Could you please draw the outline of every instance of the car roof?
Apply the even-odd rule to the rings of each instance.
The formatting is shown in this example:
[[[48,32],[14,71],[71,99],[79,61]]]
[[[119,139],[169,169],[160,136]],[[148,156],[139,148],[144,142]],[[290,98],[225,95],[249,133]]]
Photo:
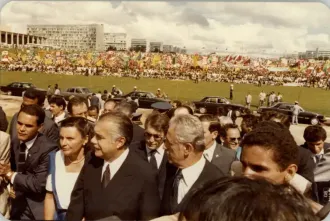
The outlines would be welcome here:
[[[202,99],[209,98],[220,98],[227,99],[225,97],[217,96],[207,96]]]
[[[10,84],[16,83],[27,84],[34,84],[30,82],[11,82]]]

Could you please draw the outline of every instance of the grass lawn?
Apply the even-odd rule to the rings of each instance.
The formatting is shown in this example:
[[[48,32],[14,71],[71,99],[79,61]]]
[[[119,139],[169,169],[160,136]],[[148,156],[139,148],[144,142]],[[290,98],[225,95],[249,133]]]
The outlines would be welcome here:
[[[68,87],[79,86],[86,86],[96,93],[99,89],[103,92],[104,89],[110,90],[114,84],[126,93],[130,92],[135,85],[140,90],[154,92],[159,88],[167,94],[171,100],[178,99],[184,101],[200,100],[205,96],[218,96],[229,97],[229,88],[230,84],[226,83],[206,82],[202,82],[195,84],[190,81],[175,81],[156,79],[145,79],[137,80],[129,78],[104,77],[96,76],[89,77],[81,76],[49,75],[51,74],[37,73],[11,72],[1,71],[0,80],[1,85],[6,85],[14,81],[21,81],[32,82],[38,87],[45,88],[49,85],[53,86],[57,82],[62,91]],[[248,90],[253,97],[252,104],[257,105],[259,101],[258,95],[262,89],[266,92],[274,91],[283,93],[284,102],[294,102],[296,99],[304,109],[330,116],[330,104],[329,99],[330,91],[326,91],[322,89],[312,88],[289,87],[277,86],[268,86],[258,87],[253,85],[243,84],[234,84],[234,98],[233,103],[239,103],[244,104],[244,100]]]

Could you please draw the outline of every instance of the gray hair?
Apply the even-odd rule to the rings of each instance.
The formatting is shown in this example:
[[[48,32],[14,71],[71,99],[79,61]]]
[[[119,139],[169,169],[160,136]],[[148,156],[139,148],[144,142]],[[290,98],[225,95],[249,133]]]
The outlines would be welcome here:
[[[205,147],[204,138],[204,133],[202,124],[200,120],[196,117],[192,115],[179,115],[174,117],[170,120],[169,127],[174,127],[175,134],[177,139],[180,143],[191,143],[195,149],[196,151],[200,152],[204,151]]]

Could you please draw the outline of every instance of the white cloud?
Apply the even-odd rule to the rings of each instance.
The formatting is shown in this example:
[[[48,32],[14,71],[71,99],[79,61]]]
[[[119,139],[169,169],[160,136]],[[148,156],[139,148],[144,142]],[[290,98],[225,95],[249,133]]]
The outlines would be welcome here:
[[[153,41],[162,41],[166,44],[173,44],[190,49],[194,52],[203,48],[210,51],[217,49],[222,51],[227,48],[231,51],[252,51],[265,50],[266,52],[303,51],[317,46],[330,48],[330,43],[329,39],[330,29],[328,22],[330,18],[329,8],[321,3],[247,3],[203,2],[124,2],[33,2],[13,1],[4,6],[1,12],[1,24],[10,25],[14,31],[26,32],[26,24],[70,24],[103,23],[105,28],[105,32],[126,32],[131,37],[143,37]],[[322,0],[326,2],[330,0]]]

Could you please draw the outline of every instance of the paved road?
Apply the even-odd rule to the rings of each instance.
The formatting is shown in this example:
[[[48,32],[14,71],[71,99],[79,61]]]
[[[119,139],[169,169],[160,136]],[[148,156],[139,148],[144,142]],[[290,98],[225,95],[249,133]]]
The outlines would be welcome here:
[[[8,116],[11,116],[19,110],[22,101],[22,97],[16,97],[12,96],[0,95],[0,104]],[[304,143],[303,135],[304,129],[309,125],[304,125],[300,124],[302,125],[291,125],[290,130],[295,139],[298,145]],[[142,122],[144,122],[146,117],[150,112],[151,114],[151,110],[145,109],[140,109],[137,111],[143,113]],[[328,137],[327,141],[330,142],[330,127],[326,126],[323,127],[327,130]]]

